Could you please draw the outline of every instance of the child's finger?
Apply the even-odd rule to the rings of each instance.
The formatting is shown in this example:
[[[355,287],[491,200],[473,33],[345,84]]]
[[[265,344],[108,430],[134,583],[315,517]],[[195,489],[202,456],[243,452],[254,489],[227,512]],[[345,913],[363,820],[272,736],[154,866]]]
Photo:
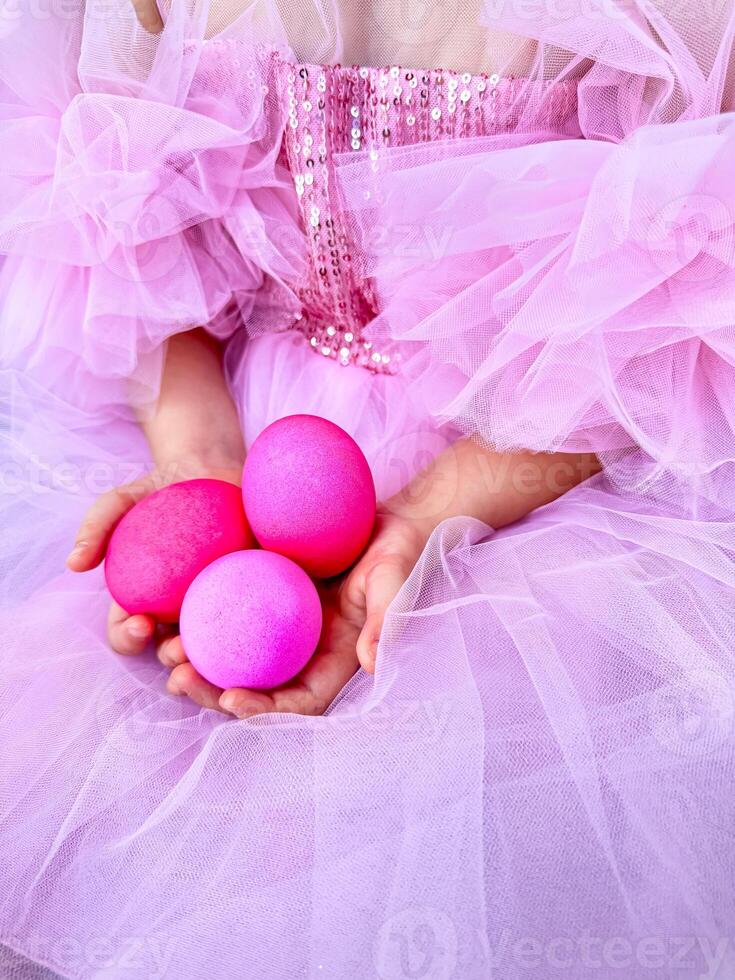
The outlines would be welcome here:
[[[366,619],[357,641],[357,654],[363,669],[370,673],[374,673],[379,640],[387,609],[405,582],[410,572],[410,566],[399,556],[384,559],[374,566],[367,575],[365,586]]]
[[[170,693],[176,695],[186,695],[196,703],[203,707],[223,711],[219,703],[223,691],[200,676],[190,663],[184,663],[174,668],[168,680],[167,688]]]
[[[332,622],[332,629],[328,628],[317,651],[301,673],[291,681],[270,691],[257,691],[245,689],[227,689],[220,699],[220,708],[242,719],[269,712],[292,713],[314,716],[323,714],[357,670],[353,629],[348,625],[345,630],[335,628]]]
[[[142,27],[151,34],[159,34],[163,28],[163,22],[155,0],[132,0],[132,4],[137,18]]]
[[[122,516],[140,499],[149,491],[149,485],[141,484],[112,489],[101,495],[90,507],[80,526],[75,544],[67,560],[67,567],[76,572],[86,571],[97,566],[104,556],[108,540],[115,526]]]
[[[188,659],[184,650],[180,634],[164,636],[158,643],[157,650],[157,656],[162,665],[170,669],[180,665],[186,663]]]
[[[140,654],[145,648],[153,636],[155,629],[155,624],[151,617],[144,615],[137,615],[131,616],[114,601],[110,608],[108,616],[108,638],[110,645],[117,653],[128,656]]]
[[[276,710],[272,697],[264,692],[237,688],[231,688],[224,692],[220,698],[219,705],[222,710],[240,719],[244,719]]]

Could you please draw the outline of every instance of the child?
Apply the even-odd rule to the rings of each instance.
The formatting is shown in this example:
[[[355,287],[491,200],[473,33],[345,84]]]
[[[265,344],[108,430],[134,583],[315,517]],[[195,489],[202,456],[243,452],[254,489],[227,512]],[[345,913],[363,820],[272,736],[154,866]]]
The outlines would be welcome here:
[[[223,693],[193,671],[176,631],[159,631],[157,648],[160,662],[173,670],[167,686],[172,693],[188,695],[204,707],[225,709],[242,718],[271,710],[323,713],[358,667],[358,659],[366,671],[374,672],[380,632],[387,608],[408,577],[434,529],[447,518],[468,515],[498,529],[553,499],[596,470],[594,456],[519,453],[507,457],[484,450],[471,440],[460,440],[449,447],[431,466],[383,504],[371,547],[329,597],[333,612],[316,657],[294,682],[270,693],[234,689]],[[114,523],[137,501],[164,483],[195,476],[239,482],[245,454],[235,405],[229,395],[216,347],[202,330],[194,330],[170,339],[159,399],[154,413],[144,426],[158,471],[125,487],[113,489],[96,501],[83,523],[68,562],[71,570],[84,571],[99,564]],[[142,653],[155,636],[156,624],[150,616],[129,616],[113,601],[108,620],[110,646],[125,656]]]
[[[0,432],[6,485],[7,568],[3,574],[3,909],[0,934],[20,978],[43,966],[64,977],[526,977],[728,975],[735,967],[729,787],[733,766],[733,366],[735,362],[730,90],[732,6],[707,30],[678,4],[568,4],[563,10],[516,4],[256,3],[243,10],[135,7],[15,11],[0,42],[6,173],[0,218],[3,372],[8,421]],[[375,535],[364,557],[325,592],[326,624],[317,655],[297,680],[273,692],[216,689],[193,671],[176,631],[113,606],[108,619],[100,566],[112,526],[134,502],[164,483],[204,475],[238,482],[247,447],[270,421],[300,411],[328,417],[352,433],[372,463],[381,507]],[[82,504],[90,506],[67,565],[80,576],[57,574]]]

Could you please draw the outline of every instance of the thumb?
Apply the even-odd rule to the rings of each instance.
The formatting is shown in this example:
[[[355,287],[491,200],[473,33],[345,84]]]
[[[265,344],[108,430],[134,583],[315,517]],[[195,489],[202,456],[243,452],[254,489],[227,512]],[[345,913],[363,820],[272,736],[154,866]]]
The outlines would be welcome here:
[[[365,585],[365,597],[366,619],[357,642],[357,655],[363,669],[370,673],[374,673],[380,635],[382,630],[387,609],[407,579],[410,569],[405,561],[399,556],[385,558],[376,564],[367,575]]]
[[[68,568],[75,572],[87,571],[99,565],[105,554],[108,542],[117,523],[137,502],[148,494],[154,488],[150,477],[146,477],[137,482],[110,490],[98,497],[87,512],[79,529],[74,547],[66,562]]]

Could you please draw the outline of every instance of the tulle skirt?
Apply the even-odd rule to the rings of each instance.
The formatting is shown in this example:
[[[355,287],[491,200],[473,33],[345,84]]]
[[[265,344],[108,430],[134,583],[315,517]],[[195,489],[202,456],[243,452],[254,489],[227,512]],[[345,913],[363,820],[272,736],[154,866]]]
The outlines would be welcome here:
[[[2,933],[8,977],[36,977],[31,964],[42,964],[62,977],[249,977],[512,978],[527,976],[726,977],[733,971],[733,805],[735,568],[711,522],[681,522],[654,501],[631,500],[602,474],[514,526],[498,533],[462,518],[440,524],[386,620],[375,679],[358,672],[323,718],[267,715],[239,722],[165,693],[166,673],[151,654],[128,660],[111,654],[104,640],[107,599],[101,574],[57,574],[87,495],[146,462],[132,422],[121,419],[96,428],[78,426],[8,373],[16,420],[2,430],[6,467],[2,687]],[[273,417],[300,411],[323,414],[349,429],[364,447],[384,496],[443,447],[444,436],[424,422],[398,377],[380,378],[318,358],[297,334],[262,336],[231,353],[232,377],[249,442]],[[40,464],[54,444],[65,465]]]
[[[525,95],[509,114],[520,132],[337,156],[330,177],[351,237],[353,268],[370,282],[378,313],[366,329],[408,348],[397,376],[377,376],[315,356],[296,332],[232,333],[244,322],[275,330],[270,318],[302,281],[306,235],[280,149],[287,111],[260,72],[256,40],[304,50],[317,64],[342,58],[335,4],[320,0],[290,19],[287,4],[257,3],[224,32],[242,44],[240,86],[220,71],[204,81],[206,5],[171,4],[162,35],[142,33],[127,3],[107,21],[92,1],[47,20],[29,3],[0,28],[0,251],[0,527],[0,972],[11,980],[58,976],[80,980],[202,979],[459,980],[735,977],[735,662],[735,205],[732,176],[735,123],[732,82],[733,2],[723,2],[705,29],[701,11],[668,0],[556,5],[486,4],[485,23],[538,40],[530,83],[578,82],[579,139],[550,140],[526,128]],[[228,340],[228,371],[248,443],[278,415],[313,411],[352,432],[368,456],[384,500],[463,431],[501,450],[597,451],[605,471],[502,532],[461,517],[438,526],[386,619],[374,678],[358,672],[322,718],[270,714],[239,722],[169,695],[155,656],[121,659],[106,647],[103,573],[64,574],[63,563],[85,508],[100,492],[134,478],[151,463],[129,406],[155,397],[164,339],[197,324]]]

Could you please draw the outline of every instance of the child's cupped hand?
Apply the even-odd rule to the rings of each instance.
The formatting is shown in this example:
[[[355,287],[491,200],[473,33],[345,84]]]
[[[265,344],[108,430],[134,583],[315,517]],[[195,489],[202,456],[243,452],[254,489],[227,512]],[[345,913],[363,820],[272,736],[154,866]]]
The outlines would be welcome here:
[[[126,657],[142,654],[153,641],[160,663],[171,671],[167,687],[172,694],[188,696],[199,705],[245,718],[268,712],[289,712],[315,716],[324,712],[361,665],[367,672],[374,672],[379,638],[386,611],[415,565],[427,538],[412,521],[386,511],[379,512],[372,541],[356,565],[340,578],[320,585],[324,623],[317,651],[302,672],[290,682],[268,692],[240,689],[222,690],[204,679],[189,663],[176,625],[158,625],[150,615],[128,615],[116,602],[111,603],[108,619],[108,640],[113,650]],[[72,571],[84,572],[101,564],[113,529],[124,514],[143,498],[166,485],[185,478],[206,477],[240,483],[241,470],[220,470],[172,475],[155,471],[128,485],[108,491],[93,504],[83,520],[67,564]]]
[[[411,521],[382,511],[378,516],[372,541],[355,566],[341,577],[320,586],[324,620],[321,638],[315,654],[301,673],[291,681],[271,691],[233,689],[223,692],[199,676],[190,663],[174,667],[168,687],[174,693],[188,695],[199,704],[219,708],[242,719],[269,712],[290,712],[307,715],[320,715],[327,709],[360,666],[369,672],[374,672],[379,639],[387,609],[407,579],[420,555],[426,539]]]
[[[115,526],[135,504],[162,487],[187,479],[200,478],[218,479],[239,485],[241,480],[241,468],[212,468],[190,467],[182,464],[154,471],[133,482],[110,490],[100,496],[88,510],[78,530],[75,544],[67,560],[67,567],[74,572],[85,572],[97,567],[104,559],[109,541]],[[120,605],[113,601],[108,612],[108,640],[113,650],[122,655],[134,656],[143,652],[151,641],[155,642],[158,657],[163,665],[170,668],[186,661],[176,625],[156,623],[153,617],[141,614],[129,615]]]

